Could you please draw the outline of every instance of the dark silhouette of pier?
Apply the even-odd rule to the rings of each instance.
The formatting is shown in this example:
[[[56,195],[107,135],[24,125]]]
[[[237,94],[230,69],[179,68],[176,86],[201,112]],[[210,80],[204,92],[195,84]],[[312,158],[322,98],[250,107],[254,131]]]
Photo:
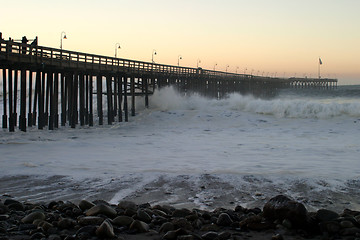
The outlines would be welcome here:
[[[3,93],[3,116],[2,127],[14,131],[17,125],[21,131],[26,131],[27,126],[31,127],[36,125],[40,129],[46,127],[50,130],[67,125],[75,128],[77,124],[93,126],[95,116],[99,125],[104,124],[104,114],[108,124],[118,121],[128,121],[129,115],[135,116],[135,100],[140,97],[145,101],[145,106],[149,107],[149,95],[153,94],[156,88],[172,85],[178,90],[187,94],[195,92],[203,96],[221,98],[232,92],[246,94],[251,93],[257,95],[271,95],[278,89],[290,87],[312,87],[331,88],[337,85],[337,79],[279,78],[275,78],[208,70],[200,68],[193,68],[137,61],[104,56],[39,46],[36,39],[28,45],[26,37],[22,42],[2,39],[0,32],[0,71],[2,71]]]

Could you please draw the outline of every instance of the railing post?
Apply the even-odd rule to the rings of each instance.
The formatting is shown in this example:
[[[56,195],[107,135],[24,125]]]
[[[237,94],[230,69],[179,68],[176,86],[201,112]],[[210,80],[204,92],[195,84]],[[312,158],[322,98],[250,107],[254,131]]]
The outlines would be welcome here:
[[[6,86],[7,82],[6,75],[6,69],[3,69],[3,100],[3,113],[2,126],[3,128],[7,128],[7,106],[6,102],[7,98],[7,90]],[[11,114],[10,112],[9,114]],[[10,69],[9,70],[10,72]]]

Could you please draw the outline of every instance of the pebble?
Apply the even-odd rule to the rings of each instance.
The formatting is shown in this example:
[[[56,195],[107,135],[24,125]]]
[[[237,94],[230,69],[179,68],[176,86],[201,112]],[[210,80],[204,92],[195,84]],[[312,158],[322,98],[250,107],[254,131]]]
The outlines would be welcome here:
[[[95,206],[96,205],[90,202],[85,200],[81,200],[78,205],[79,205],[79,208],[83,211],[87,210]]]
[[[115,237],[114,230],[112,225],[108,220],[104,220],[102,224],[98,227],[96,231],[96,235],[101,238],[111,238]]]
[[[150,228],[149,229],[149,225],[144,222],[138,220],[134,220],[130,226],[129,229],[134,231],[140,233],[148,232]]]
[[[87,210],[86,213],[87,216],[95,216],[101,214],[107,216],[111,218],[113,218],[117,216],[117,213],[115,209],[114,209],[110,206],[103,204],[99,204]]]
[[[45,218],[45,214],[41,212],[37,211],[33,212],[21,219],[21,222],[26,223],[32,223],[35,222],[33,221],[37,219],[44,220]]]
[[[130,226],[130,224],[135,220],[131,217],[127,216],[123,215],[124,216],[119,216],[112,220],[113,224],[117,225],[118,226]]]

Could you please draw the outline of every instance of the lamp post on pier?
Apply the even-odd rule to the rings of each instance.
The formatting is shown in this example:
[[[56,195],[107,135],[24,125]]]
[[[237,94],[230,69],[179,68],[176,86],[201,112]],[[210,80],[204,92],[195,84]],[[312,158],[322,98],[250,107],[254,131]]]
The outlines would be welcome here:
[[[226,65],[226,74],[229,66],[229,65]]]
[[[152,63],[156,63],[154,61],[154,55],[157,55],[157,53],[155,49],[153,49],[152,56]]]
[[[178,68],[180,65],[180,60],[182,60],[182,56],[180,55],[178,55]]]
[[[117,50],[120,49],[121,49],[121,47],[119,43],[116,43],[115,46],[115,58],[117,58]]]
[[[199,68],[199,63],[201,63],[201,60],[199,58],[197,61],[197,68]]]
[[[214,68],[214,72],[217,65],[217,63],[215,63]]]
[[[63,39],[67,39],[66,33],[63,31],[61,33],[60,47],[61,51],[62,49],[62,41]]]
[[[236,68],[236,75],[237,73],[238,68],[239,69],[238,65]]]

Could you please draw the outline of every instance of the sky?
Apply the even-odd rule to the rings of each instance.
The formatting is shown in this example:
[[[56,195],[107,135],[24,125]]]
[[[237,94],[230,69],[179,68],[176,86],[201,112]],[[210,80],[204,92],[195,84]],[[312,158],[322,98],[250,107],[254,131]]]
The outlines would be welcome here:
[[[37,35],[41,46],[60,48],[61,32],[65,32],[68,39],[63,39],[63,49],[109,56],[114,56],[117,42],[122,48],[117,50],[117,57],[150,62],[155,49],[157,53],[153,60],[160,64],[177,65],[179,56],[183,57],[179,62],[181,66],[196,67],[198,63],[201,68],[233,72],[283,77],[318,77],[319,56],[322,60],[321,77],[339,78],[339,84],[360,84],[360,13],[360,0],[212,0],[104,0],[100,1],[90,0],[64,0],[60,1],[38,0],[17,0],[15,5],[12,1],[0,0],[1,12],[0,31],[5,39],[11,38],[20,39],[23,35],[32,40]]]

